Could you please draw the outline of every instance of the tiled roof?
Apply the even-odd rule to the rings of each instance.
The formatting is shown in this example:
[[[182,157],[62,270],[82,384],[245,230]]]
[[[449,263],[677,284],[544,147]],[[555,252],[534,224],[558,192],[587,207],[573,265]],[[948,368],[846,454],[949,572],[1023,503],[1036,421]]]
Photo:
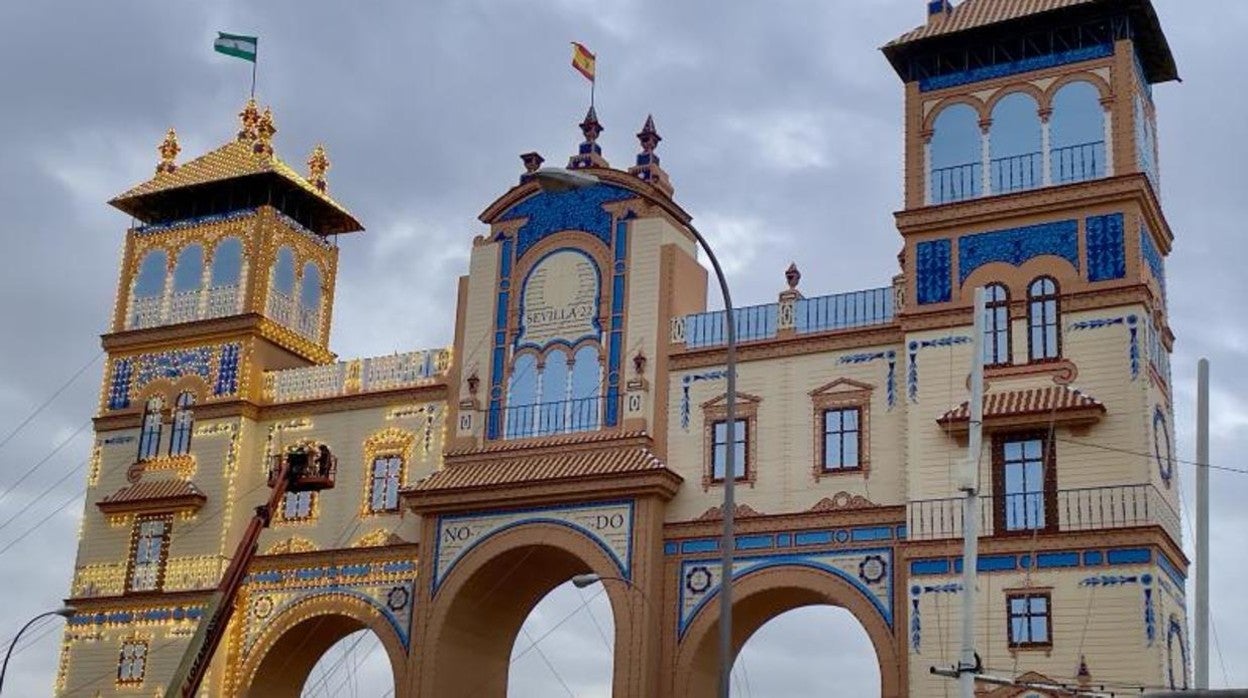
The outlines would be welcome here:
[[[452,457],[522,450],[543,449],[595,443],[607,441],[626,440],[648,437],[645,431],[633,431],[625,432],[605,430],[598,430],[520,440],[498,440],[481,446],[468,449],[447,452],[446,457]]]
[[[594,476],[615,475],[665,470],[667,466],[645,446],[634,446],[596,450],[583,450],[565,453],[555,452],[525,457],[463,463],[448,466],[418,483],[411,489],[422,492],[516,484],[534,481],[546,482]]]
[[[172,172],[159,172],[151,179],[134,187],[113,199],[110,203],[128,211],[127,203],[157,193],[251,175],[271,173],[291,183],[348,219],[359,229],[359,224],[347,209],[309,182],[275,155],[254,152],[252,140],[237,140],[226,144],[204,155],[180,165]]]
[[[141,508],[150,508],[151,505],[163,502],[174,504],[173,508],[197,508],[208,498],[191,481],[176,479],[162,479],[141,481],[123,488],[109,495],[96,503],[99,508],[106,511],[123,511]]]
[[[931,17],[927,23],[889,42],[886,46],[896,46],[931,37],[954,33],[1077,5],[1093,3],[1101,0],[965,0],[953,8],[952,12]]]
[[[986,421],[990,419],[1034,415],[1064,414],[1074,411],[1089,411],[1104,413],[1105,407],[1100,401],[1073,388],[1053,385],[1041,388],[1024,389],[991,393],[985,396],[983,417]],[[969,401],[945,413],[937,422],[944,424],[969,421]]]

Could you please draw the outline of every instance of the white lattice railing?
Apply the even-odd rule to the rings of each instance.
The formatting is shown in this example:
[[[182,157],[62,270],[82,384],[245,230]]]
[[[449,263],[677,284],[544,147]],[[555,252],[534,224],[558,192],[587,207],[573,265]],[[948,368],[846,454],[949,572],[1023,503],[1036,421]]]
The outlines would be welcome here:
[[[267,314],[269,318],[284,325],[290,327],[295,313],[295,302],[292,297],[270,288],[269,292],[267,306]]]
[[[151,297],[135,298],[132,303],[132,310],[130,315],[129,328],[134,329],[139,329],[161,325],[161,315],[162,297]]]
[[[319,331],[320,317],[319,308],[307,308],[300,306],[297,313],[298,321],[295,330],[312,341],[317,341],[319,337]]]
[[[266,372],[264,376],[265,397],[269,402],[280,403],[418,386],[434,382],[448,370],[451,356],[449,349],[408,352],[387,356],[358,359],[332,364]]]
[[[208,298],[205,318],[214,318],[232,315],[238,312],[240,293],[237,285],[211,287],[207,289]]]
[[[233,315],[239,311],[240,288],[237,284],[173,293],[166,304],[161,296],[134,298],[127,324],[129,329],[139,329]]]
[[[173,293],[171,298],[167,323],[173,324],[193,321],[199,319],[199,311],[201,292],[196,290]]]

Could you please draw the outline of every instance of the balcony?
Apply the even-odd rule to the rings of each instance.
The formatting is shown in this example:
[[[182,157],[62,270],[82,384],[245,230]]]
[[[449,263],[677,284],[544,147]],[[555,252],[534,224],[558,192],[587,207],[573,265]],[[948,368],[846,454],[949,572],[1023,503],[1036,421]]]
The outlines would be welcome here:
[[[1037,528],[1042,532],[1090,531],[1152,525],[1161,526],[1177,544],[1181,541],[1181,528],[1177,513],[1152,484],[1141,484],[1064,490],[1058,491],[1054,507],[1044,507],[1040,494],[1008,495],[1005,509],[999,517],[1005,524],[1006,530],[996,531],[998,517],[993,496],[980,496],[979,501],[979,524],[981,535],[1029,533]],[[907,535],[909,540],[936,540],[962,537],[963,497],[912,501],[907,506]],[[1051,515],[1056,521],[1047,520]]]
[[[264,372],[264,394],[267,401],[276,404],[420,386],[433,384],[447,372],[452,354],[448,348],[412,352],[276,371]]]
[[[240,289],[239,285],[226,285],[168,294],[168,299],[162,296],[138,297],[133,299],[127,321],[127,329],[142,329],[165,325],[189,322],[233,315],[239,313]]]
[[[983,177],[984,163],[979,161],[932,169],[929,178],[929,204],[938,205],[987,196],[1013,193],[1048,186],[1086,181],[1107,176],[1105,144],[1103,140],[1052,148],[1049,153],[1049,166],[1046,172],[1044,152],[1038,151],[987,160],[988,174],[987,180]]]
[[[787,308],[785,302],[735,308],[734,315],[738,342],[762,341],[778,337],[781,330],[790,330],[800,335],[890,324],[894,317],[893,290],[890,286],[859,291],[793,300]],[[673,344],[682,344],[691,349],[726,345],[726,311],[714,311],[673,318],[670,339]]]
[[[505,439],[516,439],[555,435],[598,430],[602,424],[605,399],[602,395],[561,401],[521,405],[510,405],[502,408]]]

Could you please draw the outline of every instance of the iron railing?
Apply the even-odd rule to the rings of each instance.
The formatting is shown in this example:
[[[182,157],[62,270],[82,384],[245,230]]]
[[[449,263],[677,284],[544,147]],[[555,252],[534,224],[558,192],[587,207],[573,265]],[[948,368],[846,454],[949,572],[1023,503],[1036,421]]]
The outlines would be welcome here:
[[[878,288],[797,300],[795,304],[795,329],[798,334],[854,328],[891,323],[894,317],[893,291],[891,287]]]
[[[740,342],[774,338],[777,334],[778,324],[778,303],[734,308],[736,339]],[[686,345],[690,348],[723,345],[727,340],[725,317],[725,311],[714,311],[686,316]]]
[[[1035,188],[1043,185],[1043,166],[1042,153],[1040,151],[990,159],[990,173],[992,194],[1002,194]]]
[[[603,422],[602,416],[605,401],[602,395],[576,399],[519,405],[509,405],[503,408],[505,438],[514,439],[598,430]]]
[[[982,536],[990,536],[999,533],[1026,533],[1038,528],[1042,531],[1084,531],[1152,525],[1159,525],[1177,542],[1181,542],[1181,531],[1177,512],[1152,483],[1061,490],[1056,493],[1056,501],[1049,507],[1044,494],[1008,495],[1005,509],[999,512],[997,498],[985,495],[979,498],[979,523]],[[962,497],[951,498],[913,501],[907,504],[907,537],[912,540],[931,540],[962,537]],[[997,531],[998,522],[1005,522],[1005,530]]]
[[[1103,177],[1105,173],[1105,144],[1103,140],[1055,148],[1051,152],[1051,179],[1056,184],[1073,183]]]
[[[930,195],[932,204],[940,204],[980,197],[982,190],[982,165],[979,161],[940,168],[932,168],[930,175]]]

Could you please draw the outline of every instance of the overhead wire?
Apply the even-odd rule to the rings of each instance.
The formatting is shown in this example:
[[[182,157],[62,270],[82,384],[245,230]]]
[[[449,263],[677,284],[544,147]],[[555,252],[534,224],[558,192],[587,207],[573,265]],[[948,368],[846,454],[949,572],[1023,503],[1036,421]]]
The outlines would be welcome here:
[[[27,426],[45,409],[49,406],[71,385],[105,353],[101,349],[85,364],[80,368],[21,422],[2,439],[0,439],[0,450],[6,445],[20,432]]]

